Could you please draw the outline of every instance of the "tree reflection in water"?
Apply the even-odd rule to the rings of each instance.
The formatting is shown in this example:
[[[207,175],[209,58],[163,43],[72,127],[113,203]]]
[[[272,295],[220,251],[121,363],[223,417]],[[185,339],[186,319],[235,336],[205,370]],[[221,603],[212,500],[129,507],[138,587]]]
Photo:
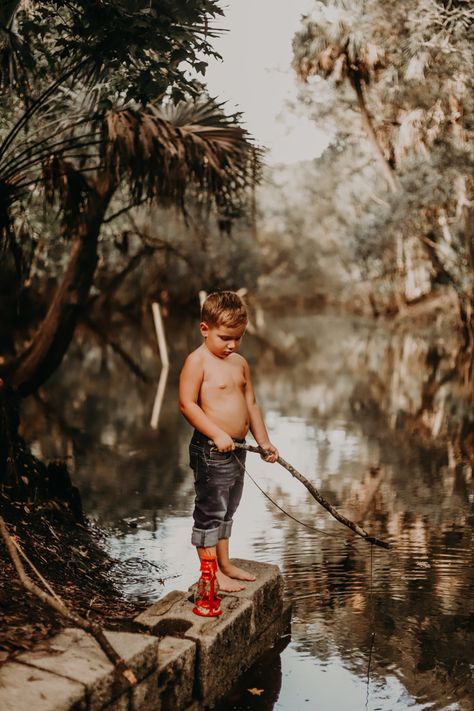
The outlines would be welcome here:
[[[375,631],[368,707],[390,710],[407,708],[468,709],[472,695],[469,665],[473,663],[473,626],[472,473],[474,461],[472,365],[457,352],[455,335],[397,333],[340,316],[301,316],[266,324],[271,341],[283,330],[292,334],[291,357],[284,358],[284,349],[248,337],[242,348],[252,365],[260,402],[266,412],[272,436],[284,457],[308,476],[331,502],[374,534],[391,540],[392,551],[373,550],[372,565],[369,546],[330,518],[287,473],[249,456],[248,469],[266,491],[294,516],[325,530],[326,536],[303,528],[274,508],[248,481],[236,523],[235,540],[239,554],[280,564],[285,577],[287,594],[294,602],[293,643],[282,653],[283,685],[268,683],[265,702],[270,710],[277,695],[279,708],[327,708],[364,709],[370,640]],[[170,322],[171,370],[158,434],[148,428],[155,388],[130,375],[125,365],[101,345],[79,340],[60,372],[43,392],[43,404],[28,402],[27,436],[44,457],[69,456],[88,511],[111,530],[108,549],[121,560],[149,559],[162,573],[153,575],[153,568],[132,571],[124,587],[129,594],[152,598],[192,582],[196,574],[194,556],[188,541],[194,484],[187,466],[188,429],[176,406],[177,376],[194,331]],[[158,378],[160,367],[153,343],[139,337],[131,327],[122,334],[123,343],[149,375]],[[232,697],[232,708],[251,708],[246,688]],[[178,575],[162,587],[157,578]]]

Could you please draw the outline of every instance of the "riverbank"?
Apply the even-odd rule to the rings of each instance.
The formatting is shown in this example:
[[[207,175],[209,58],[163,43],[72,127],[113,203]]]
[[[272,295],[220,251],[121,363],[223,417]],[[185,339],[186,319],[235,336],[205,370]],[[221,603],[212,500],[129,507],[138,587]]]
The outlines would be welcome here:
[[[39,570],[55,592],[69,608],[88,620],[119,630],[128,629],[134,616],[144,607],[143,603],[126,601],[112,579],[112,572],[116,561],[104,551],[102,546],[104,535],[97,527],[77,524],[67,509],[55,500],[43,504],[23,503],[13,504],[2,498],[0,512],[5,516],[9,531],[33,565]],[[0,611],[2,623],[0,630],[0,663],[5,661],[23,651],[30,650],[59,631],[65,623],[58,615],[22,586],[4,544],[0,540]],[[27,573],[35,579],[35,574],[26,562]]]
[[[331,313],[314,315],[265,313],[265,326],[272,338],[281,333],[295,344],[296,358],[285,360],[270,344],[246,336],[241,351],[251,364],[255,387],[272,436],[283,457],[311,479],[325,497],[349,517],[392,544],[391,552],[371,550],[332,520],[285,471],[249,455],[246,468],[264,492],[296,518],[319,530],[301,526],[273,506],[248,478],[235,523],[233,549],[241,557],[279,565],[285,578],[286,595],[293,603],[292,641],[284,651],[254,665],[227,707],[263,709],[263,699],[251,695],[248,688],[265,689],[282,711],[311,707],[361,709],[369,702],[384,711],[404,711],[407,706],[470,709],[472,694],[472,541],[472,475],[466,448],[472,431],[472,388],[456,367],[455,334],[434,332],[396,330],[384,319],[351,318]],[[127,598],[151,603],[174,589],[187,590],[198,575],[196,555],[188,540],[195,483],[188,465],[189,428],[177,409],[177,375],[183,358],[199,339],[198,329],[168,317],[171,368],[157,432],[149,427],[155,390],[132,375],[118,355],[89,340],[80,342],[45,394],[62,418],[45,420],[32,397],[25,404],[25,429],[36,453],[46,461],[69,451],[74,483],[79,487],[87,515],[108,533],[103,545],[112,559],[121,561],[111,569]],[[160,377],[155,341],[138,324],[123,334],[122,348],[138,355],[144,372]]]
[[[30,711],[32,704],[37,711],[53,711],[79,709],[86,711],[123,711],[127,709],[139,711],[195,711],[211,707],[229,691],[243,672],[251,666],[260,655],[278,642],[290,625],[290,605],[283,602],[283,579],[277,566],[250,561],[237,561],[255,574],[257,579],[241,592],[223,595],[221,616],[214,618],[199,617],[193,614],[193,591],[173,591],[140,614],[134,621],[141,632],[108,632],[106,636],[136,675],[139,683],[131,688],[123,678],[119,678],[95,641],[80,629],[65,629],[51,639],[0,667],[0,705],[3,711]]]

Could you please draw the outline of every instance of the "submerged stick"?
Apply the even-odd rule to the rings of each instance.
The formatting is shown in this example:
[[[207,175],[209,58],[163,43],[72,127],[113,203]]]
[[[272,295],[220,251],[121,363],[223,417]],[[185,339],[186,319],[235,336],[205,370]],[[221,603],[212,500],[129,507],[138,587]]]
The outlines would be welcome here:
[[[94,637],[108,658],[114,665],[117,671],[132,685],[138,684],[136,675],[107,639],[101,627],[97,624],[86,620],[73,611],[69,609],[59,597],[46,592],[33,582],[26,572],[18,554],[18,550],[34,571],[38,573],[18,544],[9,533],[4,519],[0,515],[0,535],[3,539],[18,576],[25,589],[35,595],[44,603],[79,627],[83,629]],[[45,582],[40,574],[40,579]],[[48,583],[48,588],[51,589]]]
[[[150,425],[153,429],[157,429],[165,391],[169,369],[169,359],[164,327],[161,312],[160,305],[156,302],[152,302],[152,310],[154,321],[157,340],[162,366],[153,408]]]
[[[361,527],[343,515],[323,497],[312,483],[303,475],[281,457],[279,456],[276,461],[294,477],[302,483],[317,502],[322,506],[337,520],[349,528],[358,535],[370,543],[386,549],[390,548],[389,543],[381,540],[369,534]],[[235,442],[235,447],[259,454],[264,456],[272,453],[265,450],[258,446],[254,446]]]

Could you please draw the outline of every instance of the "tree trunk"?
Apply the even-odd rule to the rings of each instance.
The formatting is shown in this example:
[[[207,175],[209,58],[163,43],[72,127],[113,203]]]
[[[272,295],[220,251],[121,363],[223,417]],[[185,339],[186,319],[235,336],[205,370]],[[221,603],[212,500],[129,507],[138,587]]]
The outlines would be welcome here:
[[[20,3],[21,5],[21,0],[4,0],[0,6],[0,24],[4,27],[8,28],[15,15],[19,9]]]
[[[16,448],[18,444],[18,440],[17,431],[19,422],[17,405],[15,394],[6,385],[2,379],[0,379],[0,487],[5,484],[7,485],[16,486],[20,483],[20,476],[17,470],[17,465]]]
[[[31,343],[23,353],[12,363],[6,366],[5,373],[10,385],[24,397],[36,391],[59,366],[71,342],[76,325],[82,309],[87,300],[93,281],[98,258],[97,251],[98,239],[104,215],[114,189],[108,183],[105,189],[91,189],[73,239],[70,259],[62,280],[57,289],[45,317],[34,335]]]
[[[456,293],[458,300],[458,310],[463,340],[463,346],[471,352],[474,350],[474,298],[461,295],[457,292]]]
[[[373,127],[372,120],[368,111],[360,78],[355,72],[350,75],[351,83],[355,90],[361,114],[363,126],[373,150],[376,158],[391,189],[394,193],[397,189],[397,182],[393,170],[385,157]]]

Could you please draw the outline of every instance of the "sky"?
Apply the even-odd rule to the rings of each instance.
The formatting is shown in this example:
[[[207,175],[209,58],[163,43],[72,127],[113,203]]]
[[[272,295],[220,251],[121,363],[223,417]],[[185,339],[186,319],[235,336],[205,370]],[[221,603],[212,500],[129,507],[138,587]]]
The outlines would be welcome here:
[[[287,105],[297,97],[296,77],[291,67],[292,54],[291,43],[294,32],[298,29],[301,15],[312,7],[314,0],[223,0],[221,5],[226,15],[213,24],[228,30],[223,36],[211,42],[224,60],[220,62],[210,60],[205,79],[211,95],[228,101],[227,107],[229,111],[237,109],[243,112],[246,127],[259,143],[269,149],[266,161],[271,164],[280,163],[288,164],[317,157],[328,143],[328,135],[317,128],[314,122],[298,115]]]

